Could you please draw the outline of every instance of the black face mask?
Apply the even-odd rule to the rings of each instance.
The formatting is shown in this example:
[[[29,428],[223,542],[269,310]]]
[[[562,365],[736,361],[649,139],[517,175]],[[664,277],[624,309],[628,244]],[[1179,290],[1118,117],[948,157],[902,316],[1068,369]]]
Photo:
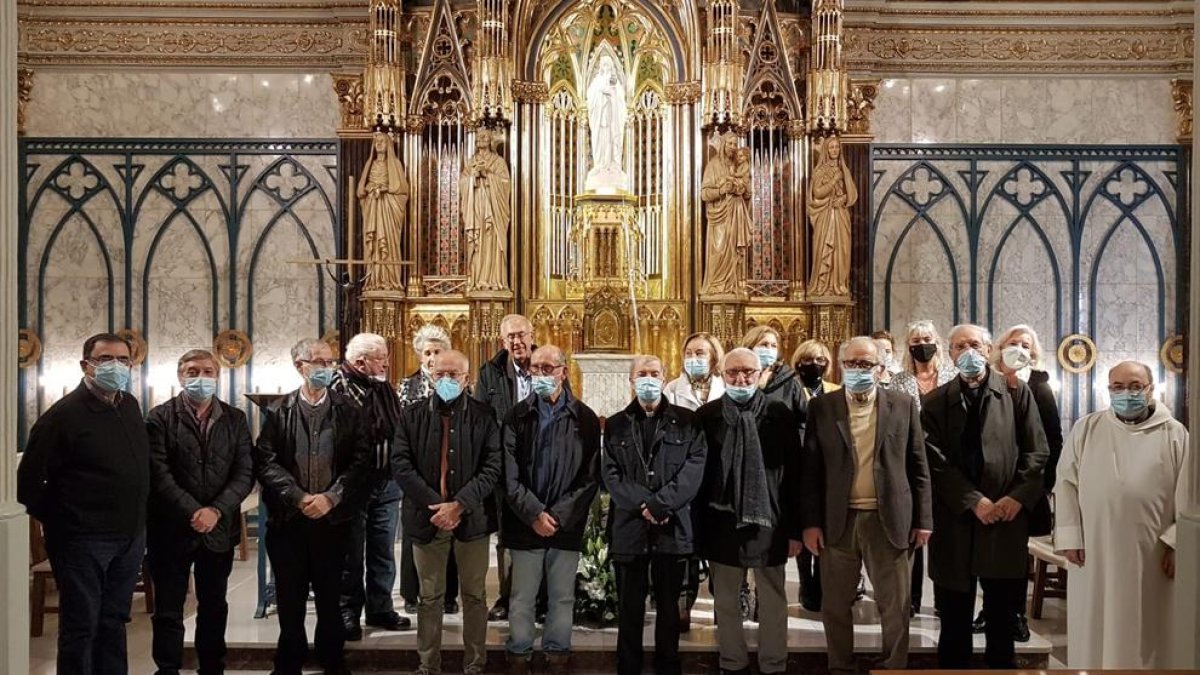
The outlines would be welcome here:
[[[797,371],[803,383],[810,389],[815,387],[819,384],[826,369],[825,367],[815,363],[800,364]]]
[[[926,363],[930,362],[937,351],[938,347],[936,343],[923,343],[916,345],[910,345],[909,350],[910,354],[914,360],[920,363]]]

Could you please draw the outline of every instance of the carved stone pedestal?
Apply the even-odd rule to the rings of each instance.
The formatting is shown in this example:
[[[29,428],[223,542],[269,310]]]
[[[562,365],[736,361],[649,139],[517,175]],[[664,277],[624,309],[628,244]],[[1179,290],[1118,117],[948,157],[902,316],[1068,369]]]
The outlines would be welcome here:
[[[746,299],[732,296],[701,296],[698,321],[700,328],[712,334],[722,345],[727,350],[733,347],[741,338],[745,331],[746,313]]]
[[[406,298],[403,291],[365,291],[360,297],[362,331],[379,334],[388,341],[389,355],[389,373],[393,379],[404,376],[404,355],[411,350],[404,333],[405,304]],[[343,336],[347,340],[352,336]]]
[[[582,386],[578,397],[597,414],[602,417],[610,416],[625,408],[633,397],[628,379],[633,360],[633,355],[620,354],[582,353],[572,356],[581,374]]]
[[[841,299],[831,300],[811,299],[812,309],[812,338],[819,340],[827,345],[836,353],[836,347],[855,334],[854,316],[855,304],[852,300]]]

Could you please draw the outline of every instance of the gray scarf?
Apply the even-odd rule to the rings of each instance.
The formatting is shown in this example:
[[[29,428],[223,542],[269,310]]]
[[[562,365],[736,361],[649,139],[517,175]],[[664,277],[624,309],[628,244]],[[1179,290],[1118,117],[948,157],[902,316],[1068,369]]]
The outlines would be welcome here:
[[[777,518],[771,507],[761,444],[756,423],[766,404],[766,398],[761,392],[757,392],[746,404],[738,404],[727,396],[722,399],[722,413],[726,429],[719,457],[719,470],[709,498],[709,505],[716,510],[734,513],[738,527],[756,526],[774,528]]]

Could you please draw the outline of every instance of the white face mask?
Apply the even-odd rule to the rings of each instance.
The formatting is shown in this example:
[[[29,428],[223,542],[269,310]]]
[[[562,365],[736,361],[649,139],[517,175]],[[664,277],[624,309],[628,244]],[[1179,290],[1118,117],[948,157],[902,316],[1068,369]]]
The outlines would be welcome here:
[[[1016,345],[1009,345],[1003,349],[1001,354],[1004,365],[1011,370],[1017,371],[1031,367],[1031,355],[1030,350],[1022,346]]]

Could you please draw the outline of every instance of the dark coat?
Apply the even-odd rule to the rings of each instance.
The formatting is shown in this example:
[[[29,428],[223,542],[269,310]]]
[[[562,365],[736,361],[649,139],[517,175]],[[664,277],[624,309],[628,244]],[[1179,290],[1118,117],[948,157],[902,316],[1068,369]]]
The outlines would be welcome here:
[[[880,517],[889,542],[896,548],[907,550],[912,529],[933,530],[930,481],[923,433],[915,400],[905,394],[876,387],[876,435],[874,451],[874,477]],[[849,422],[849,404],[843,392],[813,398],[809,404],[804,446],[803,489],[798,491],[804,527],[823,527],[826,544],[838,541],[845,532],[851,490],[857,474],[857,459]]]
[[[930,576],[937,584],[959,591],[969,591],[973,577],[1023,579],[1027,573],[1027,542],[1030,511],[1044,494],[1042,471],[1048,456],[1046,438],[1029,388],[1022,383],[1010,394],[1004,376],[991,370],[982,393],[981,431],[984,462],[978,485],[965,476],[962,437],[967,418],[962,399],[964,383],[957,377],[924,397],[920,421],[926,432],[926,445],[934,491],[934,533],[930,542]],[[1015,520],[984,526],[971,510],[983,496],[995,502],[1008,495],[1024,506]]]
[[[484,363],[480,368],[477,380],[472,393],[473,397],[491,406],[499,423],[504,421],[516,403],[516,387],[515,376],[508,351],[501,348],[491,360]],[[531,345],[531,351],[537,347]]]
[[[433,540],[439,529],[430,522],[433,513],[428,506],[451,500],[458,502],[465,508],[453,536],[461,541],[470,541],[488,536],[497,530],[497,509],[493,494],[502,474],[502,453],[499,427],[490,406],[461,394],[450,407],[450,440],[448,448],[447,500],[440,495],[442,431],[441,399],[435,395],[406,408],[396,431],[392,461],[396,480],[404,491],[401,513],[403,532],[417,543],[426,544]]]
[[[762,389],[763,393],[767,395],[768,400],[775,401],[785,404],[793,413],[796,417],[801,433],[803,433],[807,410],[807,398],[804,393],[803,385],[794,369],[782,361],[777,361],[772,367],[774,374]]]
[[[303,432],[298,389],[272,405],[267,410],[254,452],[255,473],[262,486],[262,498],[271,521],[284,521],[303,516],[298,506],[305,493],[297,484],[296,437]],[[334,484],[333,490],[342,494],[341,501],[326,517],[334,524],[350,521],[369,497],[372,472],[370,437],[359,407],[353,400],[334,391],[327,391],[330,399],[335,451],[333,466]]]
[[[50,535],[90,535],[135,537],[144,532],[150,486],[149,442],[139,403],[129,394],[121,394],[116,408],[99,399],[83,384],[54,404],[34,424],[18,467],[17,497],[31,515],[41,521]]]
[[[1050,502],[1050,495],[1054,488],[1057,476],[1056,470],[1064,442],[1061,419],[1056,396],[1049,382],[1049,375],[1044,371],[1032,370],[1027,384],[1032,393],[1046,437],[1049,450],[1049,456],[1043,471],[1044,478],[1043,483],[1045,492],[1031,513],[1030,536],[1046,536],[1053,532],[1053,517]]]
[[[253,487],[252,441],[245,414],[222,401],[213,398],[207,437],[202,438],[197,423],[181,394],[150,410],[146,423],[150,440],[152,487],[148,527],[151,546],[160,543],[169,546],[200,539],[206,548],[219,552],[230,551],[239,540],[241,504]],[[202,535],[195,532],[190,525],[192,515],[202,507],[213,507],[222,514],[212,532]]]
[[[765,467],[771,508],[777,516],[777,527],[769,528],[757,526],[737,527],[735,514],[714,509],[707,503],[712,484],[717,478],[726,430],[723,412],[724,396],[706,404],[696,411],[705,434],[708,449],[704,479],[693,508],[698,531],[697,542],[697,556],[720,564],[750,568],[775,566],[787,563],[789,539],[800,541],[802,537],[801,521],[793,499],[782,499],[783,485],[799,486],[801,470],[801,428],[795,413],[784,403],[768,398],[758,424],[758,429]]]
[[[591,409],[565,391],[562,395],[568,396],[565,412],[547,431],[553,451],[547,499],[543,502],[533,491],[538,413],[536,407],[537,395],[531,395],[512,409],[503,426],[505,504],[501,518],[500,539],[503,546],[517,550],[552,549],[581,551],[588,516],[599,486],[600,432],[599,420]],[[559,530],[551,538],[543,538],[533,530],[532,525],[543,511],[548,512],[559,524]]]
[[[694,549],[694,532],[691,502],[696,496],[703,478],[707,444],[695,413],[664,401],[658,413],[662,418],[650,453],[651,463],[646,463],[639,402],[635,400],[622,412],[608,418],[605,427],[602,473],[604,484],[611,495],[608,526],[610,551],[613,555],[628,556],[651,554],[690,555]],[[669,519],[665,526],[653,525],[642,516],[643,504],[657,520]]]

